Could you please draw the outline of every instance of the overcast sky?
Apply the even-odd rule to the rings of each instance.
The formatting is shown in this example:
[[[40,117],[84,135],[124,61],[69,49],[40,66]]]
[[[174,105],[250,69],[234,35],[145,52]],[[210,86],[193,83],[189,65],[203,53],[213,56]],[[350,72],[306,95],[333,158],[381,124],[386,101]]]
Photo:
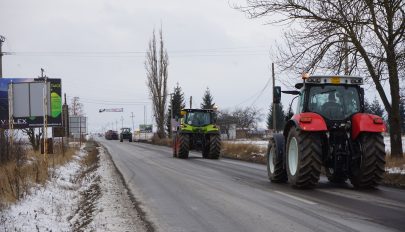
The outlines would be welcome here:
[[[40,73],[40,68],[44,68],[46,76],[62,79],[62,91],[67,94],[68,100],[75,96],[81,97],[91,130],[100,129],[117,120],[124,118],[124,126],[132,127],[130,115],[132,111],[135,115],[135,127],[144,121],[144,104],[147,109],[147,122],[151,124],[152,116],[144,66],[145,52],[153,30],[158,30],[162,24],[165,44],[169,55],[169,74],[168,85],[170,93],[177,82],[181,86],[185,94],[187,105],[189,96],[193,95],[193,106],[199,106],[205,89],[209,87],[216,103],[220,109],[231,109],[244,106],[256,106],[265,115],[271,102],[271,83],[264,89],[271,76],[271,60],[269,52],[281,35],[282,27],[265,25],[265,21],[248,19],[243,13],[232,8],[232,4],[244,1],[228,0],[64,0],[0,0],[0,35],[7,37],[3,47],[3,52],[15,52],[15,54],[3,56],[3,77],[36,78]],[[124,107],[124,113],[98,113],[98,109]]]

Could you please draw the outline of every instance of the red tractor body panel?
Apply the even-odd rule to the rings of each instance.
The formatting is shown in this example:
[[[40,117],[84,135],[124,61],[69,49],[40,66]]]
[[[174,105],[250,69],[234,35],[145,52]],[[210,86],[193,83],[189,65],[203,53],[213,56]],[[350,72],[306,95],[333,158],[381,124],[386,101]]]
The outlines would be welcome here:
[[[327,131],[327,127],[325,122],[323,118],[319,114],[310,112],[305,112],[303,113],[294,115],[292,119],[294,120],[301,130],[306,131]]]
[[[376,132],[381,133],[386,131],[386,127],[381,117],[376,115],[369,114],[363,113],[358,113],[352,116],[352,139],[354,140],[358,137],[361,132]]]

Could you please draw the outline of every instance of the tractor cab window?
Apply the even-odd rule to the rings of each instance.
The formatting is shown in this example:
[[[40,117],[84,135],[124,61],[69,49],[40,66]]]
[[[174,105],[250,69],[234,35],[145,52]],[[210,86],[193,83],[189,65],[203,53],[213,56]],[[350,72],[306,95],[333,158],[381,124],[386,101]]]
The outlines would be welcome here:
[[[188,112],[185,119],[185,122],[190,125],[199,126],[203,126],[207,125],[211,123],[211,113],[209,112],[202,112],[197,111],[193,112]]]
[[[352,86],[343,86],[325,85],[323,86],[311,86],[309,93],[308,108],[310,112],[315,112],[331,120],[342,120],[346,118],[355,113],[360,111],[360,103],[358,89]]]

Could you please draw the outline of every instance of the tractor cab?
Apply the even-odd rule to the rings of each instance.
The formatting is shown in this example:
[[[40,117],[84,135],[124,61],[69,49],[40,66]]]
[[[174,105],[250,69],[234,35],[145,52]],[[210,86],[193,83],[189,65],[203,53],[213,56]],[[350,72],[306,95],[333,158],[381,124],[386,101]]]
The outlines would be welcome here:
[[[296,112],[296,114],[307,112],[312,112],[320,115],[325,120],[328,127],[329,128],[338,126],[350,120],[353,115],[360,112],[364,112],[364,90],[359,86],[363,84],[363,79],[359,77],[341,76],[312,76],[304,80],[304,83],[300,83],[296,85],[296,88],[300,90],[298,96],[298,102]]]
[[[210,124],[215,124],[216,118],[216,113],[214,110],[208,109],[185,109],[183,110],[182,111],[183,118],[182,120],[182,124],[185,124],[190,125],[196,127],[203,127]]]

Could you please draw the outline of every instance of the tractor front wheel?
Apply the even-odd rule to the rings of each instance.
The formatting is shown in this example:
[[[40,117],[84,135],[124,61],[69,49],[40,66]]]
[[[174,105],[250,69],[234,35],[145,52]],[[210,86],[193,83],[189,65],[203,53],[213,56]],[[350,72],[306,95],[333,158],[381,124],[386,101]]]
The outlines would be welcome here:
[[[181,159],[187,159],[189,155],[189,138],[190,136],[186,134],[180,134],[176,136],[178,140],[178,144],[176,147],[176,156]]]
[[[221,137],[218,135],[214,134],[209,136],[209,145],[207,157],[209,159],[218,159],[221,152]]]
[[[277,183],[285,183],[287,180],[287,175],[286,171],[283,166],[283,161],[281,157],[279,157],[277,153],[278,149],[276,142],[272,139],[271,139],[268,146],[267,153],[266,158],[267,156],[267,165],[268,177],[270,181]]]
[[[376,186],[382,181],[384,172],[385,160],[385,147],[382,134],[377,133],[362,133],[356,142],[359,158],[353,162],[351,169],[351,175],[350,180],[355,188],[371,188]]]
[[[319,135],[314,133],[306,132],[301,131],[293,127],[290,131],[288,136],[286,150],[286,162],[288,178],[289,182],[295,187],[300,188],[312,188],[316,186],[319,180],[321,169],[321,157],[322,151],[321,140]]]

